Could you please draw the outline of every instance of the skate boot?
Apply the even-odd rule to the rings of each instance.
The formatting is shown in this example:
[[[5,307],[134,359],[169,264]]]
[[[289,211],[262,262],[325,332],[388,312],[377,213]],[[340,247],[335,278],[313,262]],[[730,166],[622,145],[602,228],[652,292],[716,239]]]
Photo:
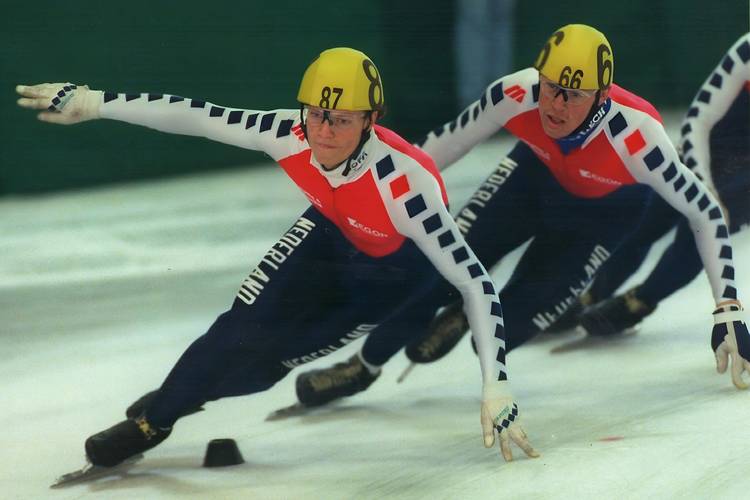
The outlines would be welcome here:
[[[362,363],[358,355],[354,355],[349,360],[336,364],[329,368],[314,370],[300,374],[296,380],[296,391],[299,402],[308,407],[321,406],[340,398],[353,395],[366,389],[379,377],[380,373],[372,374]]]
[[[143,416],[136,419],[128,419],[113,426],[88,438],[85,443],[86,456],[93,465],[108,467],[112,467],[135,455],[142,453],[156,446],[166,439],[171,433],[172,428],[162,429],[151,426]]]
[[[561,333],[572,329],[579,325],[578,318],[585,308],[591,305],[595,302],[593,295],[588,290],[579,296],[578,300],[567,309],[551,326],[544,330],[544,332],[553,333]]]
[[[125,414],[128,419],[135,419],[143,415],[146,408],[153,400],[158,393],[158,389],[147,393],[131,404],[126,410]],[[199,404],[199,406],[185,410],[180,416],[180,418],[204,410],[203,406]]]
[[[579,323],[588,334],[594,336],[610,336],[618,334],[636,325],[655,310],[655,306],[649,305],[637,296],[638,288],[633,288],[624,294],[610,298],[588,307],[578,316]]]
[[[406,346],[405,353],[408,359],[414,363],[428,363],[438,360],[452,350],[469,329],[469,325],[463,310],[463,303],[459,301],[444,308],[432,321],[425,336],[418,340]]]

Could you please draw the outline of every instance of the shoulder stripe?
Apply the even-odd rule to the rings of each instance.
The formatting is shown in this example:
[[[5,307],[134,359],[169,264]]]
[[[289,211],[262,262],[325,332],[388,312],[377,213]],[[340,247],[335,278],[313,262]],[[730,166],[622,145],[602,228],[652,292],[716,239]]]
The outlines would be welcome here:
[[[393,172],[395,169],[393,161],[391,155],[387,155],[376,163],[376,170],[378,175],[378,179],[381,180]]]
[[[670,163],[670,165],[665,170],[662,175],[663,175],[664,180],[667,182],[671,181],[677,174],[677,170],[675,165],[674,163]]]
[[[627,127],[627,122],[622,113],[618,111],[618,113],[609,120],[608,123],[609,128],[612,138],[616,136],[621,132]]]
[[[469,259],[468,251],[463,245],[452,252],[453,259],[456,264],[459,264]]]
[[[261,133],[271,129],[277,113],[268,113],[263,115],[259,129],[259,133]]]
[[[734,62],[730,55],[728,53],[723,60],[721,64],[722,67],[727,74],[731,74],[732,70],[734,66]]]
[[[639,130],[636,130],[627,137],[626,137],[624,141],[630,155],[632,156],[645,147],[646,144]]]
[[[681,173],[680,175],[673,185],[675,192],[679,192],[686,184],[687,182],[683,175]]]
[[[427,209],[426,204],[420,193],[405,202],[405,206],[410,219]]]
[[[743,63],[747,63],[750,59],[750,44],[748,41],[744,41],[736,50],[737,53]]]
[[[258,114],[259,113],[253,113],[249,115],[248,115],[245,126],[245,129],[249,129],[255,126],[257,120]]]
[[[452,244],[456,241],[455,237],[450,229],[438,236],[438,241],[442,249]]]
[[[291,130],[292,125],[295,121],[292,119],[285,119],[280,121],[277,131],[276,137],[279,138],[285,137],[289,135]]]
[[[406,175],[402,175],[390,182],[389,186],[393,199],[396,199],[410,191],[410,186]]]
[[[426,233],[430,234],[444,226],[438,213],[435,213],[424,220],[422,223]]]
[[[227,121],[227,124],[234,124],[239,123],[242,119],[243,111],[239,110],[234,110],[229,113]]]
[[[692,185],[685,191],[684,195],[687,202],[691,202],[697,195],[699,191],[698,187],[694,184],[690,184]]]
[[[663,163],[665,159],[659,147],[655,146],[649,153],[645,155],[644,160],[647,167],[652,171],[658,167]]]
[[[701,212],[704,212],[706,209],[710,204],[710,202],[707,195],[703,193],[703,195],[698,202],[698,206]]]
[[[490,93],[493,106],[497,104],[504,98],[503,91],[503,85],[502,80],[492,87]]]
[[[476,263],[469,265],[467,268],[469,274],[472,279],[477,277],[483,274],[483,272],[481,266],[477,263]]]

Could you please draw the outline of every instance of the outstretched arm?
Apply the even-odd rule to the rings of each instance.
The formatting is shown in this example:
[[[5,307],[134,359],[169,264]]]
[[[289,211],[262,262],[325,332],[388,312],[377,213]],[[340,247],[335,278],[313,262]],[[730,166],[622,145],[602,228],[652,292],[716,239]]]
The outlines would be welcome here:
[[[687,218],[694,235],[699,253],[710,282],[713,295],[716,305],[711,343],[717,360],[717,368],[720,373],[726,371],[728,360],[732,360],[732,381],[737,388],[744,389],[749,386],[742,378],[742,371],[750,371],[750,334],[743,320],[743,314],[735,279],[735,263],[729,237],[728,227],[719,204],[711,192],[694,173],[681,163],[675,150],[661,125],[651,118],[647,118],[639,124],[636,133],[641,134],[643,147],[636,151],[622,153],[627,168],[638,181],[650,185],[666,201]]]
[[[495,433],[498,432],[502,455],[507,461],[512,459],[510,441],[515,442],[530,458],[539,456],[530,444],[523,428],[518,420],[519,410],[512,396],[508,385],[505,361],[505,334],[501,307],[493,281],[464,239],[455,222],[443,202],[437,181],[426,170],[414,169],[404,176],[409,189],[407,193],[394,197],[389,186],[398,176],[394,173],[386,175],[378,185],[395,226],[399,232],[413,240],[444,278],[459,290],[463,298],[464,307],[478,351],[483,380],[482,403],[480,417],[485,447],[491,447],[495,441]]]
[[[484,141],[504,127],[508,121],[518,115],[534,108],[535,104],[532,96],[538,83],[538,72],[531,67],[499,79],[489,85],[480,98],[469,106],[452,121],[437,127],[416,143],[433,158],[440,171],[444,170],[465,155],[476,145]]]
[[[68,83],[30,85],[20,85],[15,89],[22,96],[18,101],[19,105],[26,108],[40,110],[39,119],[46,122],[68,125],[99,118],[118,120],[155,129],[163,132],[202,137],[247,149],[262,151],[277,159],[287,156],[300,148],[301,142],[290,131],[298,118],[299,112],[295,110],[258,111],[227,108],[203,101],[165,94],[144,93],[122,94],[91,90],[88,86],[79,86]]]

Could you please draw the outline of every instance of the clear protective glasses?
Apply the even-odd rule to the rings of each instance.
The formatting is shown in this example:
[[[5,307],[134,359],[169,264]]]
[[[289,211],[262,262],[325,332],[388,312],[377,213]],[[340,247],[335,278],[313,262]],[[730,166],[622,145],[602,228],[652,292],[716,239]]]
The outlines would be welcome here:
[[[361,126],[368,113],[355,111],[333,111],[316,107],[305,105],[302,110],[302,117],[307,127],[320,127],[326,120],[333,131],[342,131],[351,130]]]
[[[573,89],[561,86],[541,75],[540,76],[540,92],[550,99],[555,99],[557,95],[562,94],[564,102],[574,106],[584,104],[588,98],[594,96],[597,91],[595,90],[589,90]]]

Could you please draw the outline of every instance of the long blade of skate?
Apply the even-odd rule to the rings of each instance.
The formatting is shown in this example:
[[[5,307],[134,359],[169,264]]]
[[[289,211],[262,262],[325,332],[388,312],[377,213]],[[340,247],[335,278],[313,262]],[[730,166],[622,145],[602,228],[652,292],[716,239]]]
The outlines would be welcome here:
[[[123,474],[144,456],[142,454],[138,454],[113,467],[106,467],[94,465],[89,462],[85,466],[80,469],[64,474],[57,479],[50,487],[54,489],[90,481],[107,476]]]
[[[304,415],[309,412],[311,408],[297,401],[296,403],[279,409],[275,411],[270,413],[265,419],[265,421],[270,421],[281,420],[287,418]]]
[[[555,347],[550,350],[550,354],[557,354],[583,350],[588,350],[600,348],[606,348],[626,342],[634,336],[637,332],[637,328],[631,328],[619,334],[606,337],[590,335],[581,329],[577,330],[578,337]]]
[[[411,372],[415,367],[416,363],[411,362],[407,367],[397,379],[397,383],[402,383],[405,379]]]

